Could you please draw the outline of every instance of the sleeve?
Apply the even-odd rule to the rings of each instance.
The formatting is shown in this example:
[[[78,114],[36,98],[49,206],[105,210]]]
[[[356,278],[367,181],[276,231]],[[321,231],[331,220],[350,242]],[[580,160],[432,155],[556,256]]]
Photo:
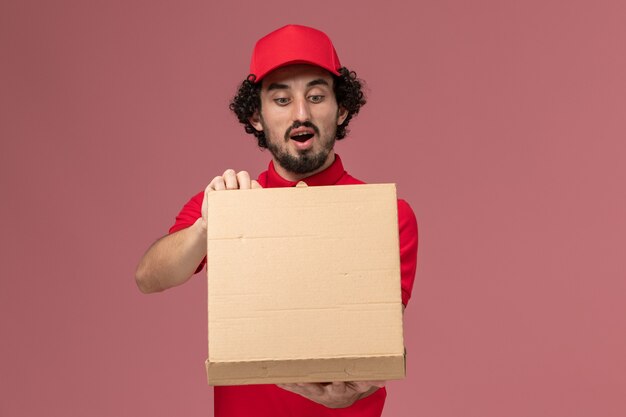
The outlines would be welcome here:
[[[186,228],[194,224],[199,217],[200,219],[204,192],[200,192],[194,196],[186,203],[177,216],[174,225],[169,230],[169,234],[171,234]],[[195,271],[195,273],[200,272],[206,263],[206,255]]]
[[[415,214],[409,204],[403,200],[398,200],[399,245],[400,249],[401,277],[402,303],[406,306],[411,296],[417,264],[418,232]]]

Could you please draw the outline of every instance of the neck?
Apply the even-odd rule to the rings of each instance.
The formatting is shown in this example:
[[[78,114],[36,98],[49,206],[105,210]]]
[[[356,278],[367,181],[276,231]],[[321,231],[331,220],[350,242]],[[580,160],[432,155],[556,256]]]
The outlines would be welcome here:
[[[333,163],[335,159],[335,155],[334,150],[331,150],[326,160],[322,166],[316,170],[306,173],[301,174],[292,172],[285,169],[280,165],[276,159],[273,160],[274,164],[274,168],[279,175],[283,178],[289,181],[299,181],[303,179],[311,176],[328,168]]]

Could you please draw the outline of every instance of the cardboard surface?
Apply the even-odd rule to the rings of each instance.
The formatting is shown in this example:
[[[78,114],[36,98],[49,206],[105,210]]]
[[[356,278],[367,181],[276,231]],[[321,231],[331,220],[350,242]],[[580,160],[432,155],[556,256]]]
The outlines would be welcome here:
[[[362,185],[261,189],[214,192],[209,195],[208,226],[208,261],[209,357],[206,363],[209,385],[226,385],[293,382],[315,382],[398,379],[405,375],[396,192],[393,184]]]

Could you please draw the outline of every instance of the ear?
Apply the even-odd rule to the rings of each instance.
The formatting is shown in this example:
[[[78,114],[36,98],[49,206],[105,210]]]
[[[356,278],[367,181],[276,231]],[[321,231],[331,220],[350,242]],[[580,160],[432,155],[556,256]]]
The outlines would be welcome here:
[[[261,118],[259,112],[257,111],[259,110],[255,111],[253,115],[248,119],[252,126],[258,131],[263,131],[263,127],[261,122]]]
[[[337,125],[339,126],[343,124],[349,113],[347,109],[345,107],[341,106],[339,106],[338,112],[338,116]]]

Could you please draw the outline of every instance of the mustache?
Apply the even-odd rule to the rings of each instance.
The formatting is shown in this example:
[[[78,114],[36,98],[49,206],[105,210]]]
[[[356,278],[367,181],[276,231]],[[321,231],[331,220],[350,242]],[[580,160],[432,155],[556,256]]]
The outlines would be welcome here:
[[[290,138],[292,130],[301,127],[307,127],[313,129],[316,135],[319,136],[319,131],[318,127],[311,122],[307,121],[304,122],[296,121],[292,124],[292,126],[288,128],[285,134],[285,139],[287,142]]]

